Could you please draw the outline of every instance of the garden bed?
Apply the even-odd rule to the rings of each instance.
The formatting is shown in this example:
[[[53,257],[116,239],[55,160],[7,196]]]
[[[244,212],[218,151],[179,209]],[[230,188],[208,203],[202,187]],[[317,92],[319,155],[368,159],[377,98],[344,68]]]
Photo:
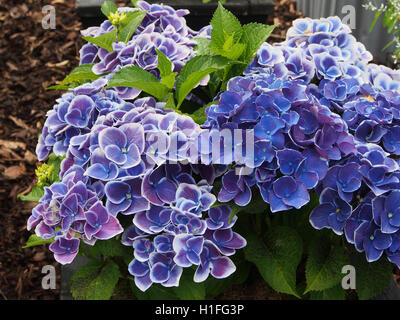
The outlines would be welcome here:
[[[2,80],[0,84],[0,120],[1,124],[0,133],[1,144],[0,151],[0,299],[58,299],[60,292],[60,267],[45,246],[22,249],[30,233],[26,229],[26,221],[34,204],[20,201],[16,196],[21,193],[25,194],[29,192],[34,184],[34,170],[37,164],[37,160],[34,154],[38,136],[41,131],[47,110],[52,107],[60,92],[44,90],[50,85],[61,81],[78,63],[78,52],[83,43],[79,32],[82,28],[80,20],[75,10],[75,2],[29,0],[27,1],[4,2],[0,4],[0,25],[3,32],[0,38],[0,53],[2,57],[0,64]],[[269,17],[268,23],[281,23],[269,40],[281,41],[290,25],[299,15],[294,9],[294,0],[275,1],[275,14]],[[236,287],[220,297],[223,298],[241,298],[246,291],[246,297],[262,299],[269,296],[272,291],[264,284],[260,285],[257,279],[246,288]],[[50,264],[57,266],[57,290],[42,290],[41,285],[41,267]],[[57,17],[56,30],[45,30],[41,28],[42,7],[47,4],[55,5]],[[121,5],[130,1],[117,1]]]
[[[0,62],[1,77],[0,88],[0,140],[0,294],[0,299],[57,299],[59,295],[60,268],[45,246],[23,249],[22,248],[30,234],[26,230],[26,220],[34,204],[20,201],[16,196],[20,193],[26,194],[33,187],[34,171],[37,161],[34,151],[47,111],[51,108],[60,93],[53,91],[45,91],[46,87],[64,78],[78,63],[77,55],[82,42],[79,31],[81,27],[80,21],[75,13],[74,2],[29,0],[30,1],[3,1],[0,5],[0,27],[2,31],[0,38],[0,54],[2,58]],[[58,273],[57,290],[42,290],[41,285],[41,267],[50,264],[56,266]],[[52,4],[56,7],[57,26],[55,30],[45,30],[41,28],[42,8],[45,4]]]
[[[0,101],[4,107],[0,113],[0,119],[3,125],[0,131],[1,146],[0,159],[2,214],[0,218],[0,278],[0,299],[14,298],[31,299],[47,299],[58,298],[59,290],[45,291],[41,289],[41,266],[48,264],[58,265],[49,254],[47,248],[21,249],[28,236],[25,230],[26,220],[32,207],[29,203],[21,204],[17,198],[18,193],[27,194],[32,187],[33,171],[37,162],[34,153],[35,145],[42,126],[45,113],[53,104],[59,93],[43,90],[51,84],[59,82],[77,63],[78,49],[81,45],[79,30],[81,26],[74,14],[72,5],[63,5],[58,0],[47,2],[56,6],[57,18],[57,30],[44,30],[40,27],[41,17],[41,4],[37,1],[22,2],[15,7],[0,6],[0,24],[3,31],[1,51],[4,57],[1,68],[3,78],[7,80],[0,85],[4,101]],[[250,275],[244,285],[234,285],[224,293],[216,297],[220,299],[293,299],[289,296],[278,294],[270,289],[255,269],[250,271]],[[275,31],[269,42],[281,41],[292,20],[300,16],[294,9],[294,1],[276,1],[275,15],[270,17],[267,23],[281,23]],[[21,48],[15,55],[15,47]],[[19,19],[21,23],[13,23]],[[299,268],[305,267],[301,263]]]

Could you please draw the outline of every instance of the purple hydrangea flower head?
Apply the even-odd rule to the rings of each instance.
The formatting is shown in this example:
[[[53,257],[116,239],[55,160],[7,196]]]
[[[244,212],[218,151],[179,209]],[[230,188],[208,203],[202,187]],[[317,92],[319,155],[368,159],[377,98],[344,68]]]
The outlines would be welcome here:
[[[360,253],[365,251],[368,262],[372,262],[378,260],[382,255],[385,249],[388,249],[392,243],[392,239],[390,235],[382,233],[377,225],[372,221],[366,221],[361,224],[356,230],[354,234],[355,247]]]
[[[394,190],[388,195],[375,198],[372,203],[373,205],[373,214],[375,223],[378,223],[382,232],[386,234],[392,234],[397,232],[400,228],[400,190]]]
[[[352,207],[347,202],[340,198],[338,194],[334,189],[327,188],[321,193],[320,200],[320,205],[313,209],[310,215],[310,221],[313,227],[317,229],[321,229],[326,228],[332,229],[335,233],[339,235],[343,234],[343,229],[345,225],[347,220],[351,216],[352,212]]]
[[[274,212],[285,210],[287,210],[293,207],[297,209],[301,208],[303,206],[309,202],[310,198],[309,194],[305,185],[301,182],[296,181],[293,177],[286,176],[276,180],[272,185],[272,189],[270,193],[268,199],[271,206],[271,211]]]
[[[78,253],[79,247],[79,239],[74,239],[58,238],[56,241],[51,244],[50,244],[49,248],[54,254],[56,261],[62,264],[67,264],[72,262]]]

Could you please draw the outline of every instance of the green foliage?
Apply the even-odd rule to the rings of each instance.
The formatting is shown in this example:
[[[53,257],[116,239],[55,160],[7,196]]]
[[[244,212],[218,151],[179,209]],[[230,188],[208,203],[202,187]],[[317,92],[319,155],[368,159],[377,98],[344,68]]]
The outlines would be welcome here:
[[[381,293],[388,285],[392,276],[392,266],[386,259],[381,259],[376,262],[370,263],[365,259],[365,254],[354,254],[354,260],[352,263],[356,270],[356,290],[359,300],[366,300],[375,297]]]
[[[113,293],[115,287],[121,274],[120,273],[119,268],[117,264],[111,261],[109,261],[102,269],[98,276],[93,279],[87,286],[85,298],[88,300],[109,300]]]
[[[182,300],[205,300],[206,292],[204,283],[197,283],[193,282],[193,278],[194,274],[193,269],[188,269],[187,267],[184,271],[181,277],[180,282],[178,287],[173,287],[173,291],[178,298]]]
[[[158,68],[160,72],[161,82],[163,84],[170,89],[172,89],[175,83],[175,78],[177,74],[176,72],[173,72],[173,66],[171,62],[164,53],[157,49],[156,49],[158,61]]]
[[[244,250],[246,259],[254,263],[257,267],[264,280],[276,291],[293,295],[300,298],[296,288],[296,270],[302,256],[303,248],[302,239],[294,229],[284,226],[275,226],[266,233],[265,242],[252,233],[247,236],[247,246]]]
[[[400,57],[400,30],[399,26],[400,16],[400,12],[399,8],[398,1],[389,0],[386,4],[383,4],[379,7],[375,5],[370,2],[363,7],[376,12],[373,20],[370,27],[369,31],[371,32],[374,28],[376,24],[380,17],[383,17],[382,22],[383,27],[386,28],[388,33],[393,35],[393,40],[388,43],[382,50],[383,52],[393,45],[394,45],[394,49],[393,56],[396,63]]]
[[[348,264],[349,260],[348,252],[346,251],[344,247],[330,241],[330,239],[322,235],[317,238],[310,244],[306,266],[306,277],[307,285],[305,293],[312,291],[320,291],[332,288],[340,283],[343,276],[341,273],[342,267]]]
[[[133,281],[131,281],[131,284],[132,290],[138,300],[179,300],[175,293],[174,293],[172,288],[168,288],[164,287],[159,284],[153,284],[149,289],[144,292],[143,292],[137,288]]]
[[[211,41],[210,48],[215,54],[223,56],[233,60],[237,59],[241,55],[245,48],[245,44],[240,42],[243,32],[242,27],[238,19],[230,12],[223,7],[221,3],[219,3],[217,10],[216,10],[210,23],[212,27],[211,34]]]
[[[107,88],[114,87],[130,87],[139,89],[151,95],[160,100],[162,100],[168,94],[169,90],[167,86],[159,81],[155,76],[143,69],[137,66],[129,66],[122,69],[115,73],[115,74],[109,82]]]
[[[29,194],[25,195],[18,194],[18,197],[23,201],[29,201],[38,202],[44,194],[44,187],[49,186],[55,182],[60,181],[59,174],[60,170],[60,166],[63,159],[63,157],[59,157],[54,154],[50,154],[48,162],[38,167],[35,172],[36,172],[37,183],[32,189]]]
[[[27,248],[35,246],[37,246],[45,244],[50,244],[55,241],[52,239],[44,239],[34,234],[32,234],[28,239],[27,243],[21,248]]]
[[[229,59],[221,56],[197,56],[188,61],[181,70],[180,74],[177,79],[176,86],[176,97],[178,108],[182,103],[183,101],[193,88],[198,85],[201,80],[212,72],[223,69],[230,63]]]
[[[97,276],[99,274],[102,267],[103,263],[99,261],[91,261],[78,269],[70,279],[70,287],[71,293],[74,299],[81,300],[86,299],[89,286],[91,283]]]
[[[310,293],[310,300],[345,300],[345,291],[340,284],[335,286],[329,289],[327,289],[323,291],[314,291]]]
[[[106,1],[102,4],[101,9],[102,13],[108,18],[108,16],[109,18],[111,13],[115,13],[116,12],[118,8],[116,4],[114,2],[110,1]]]
[[[64,79],[59,85],[55,85],[47,88],[49,91],[50,89],[57,90],[64,90],[70,88],[70,86],[74,87],[88,81],[94,80],[98,79],[101,75],[97,75],[92,72],[92,68],[94,64],[95,63],[90,63],[92,64],[83,64],[77,67],[67,76]]]
[[[126,12],[126,17],[124,20],[122,25],[118,27],[119,31],[118,36],[118,40],[123,42],[126,43],[130,40],[133,34],[142,21],[146,15],[146,12],[141,10],[137,10],[137,11],[130,12]]]
[[[38,202],[43,195],[44,195],[44,189],[38,186],[36,184],[32,189],[27,195],[23,195],[19,194],[18,197],[23,201],[25,201]]]
[[[251,62],[260,46],[263,44],[273,31],[275,29],[276,25],[269,26],[267,25],[256,23],[251,23],[243,26],[243,32],[242,41],[246,44],[246,48],[240,60],[247,63]]]
[[[106,33],[96,37],[87,36],[83,37],[83,39],[89,42],[107,50],[107,51],[112,52],[113,48],[112,44],[116,41],[117,37],[117,29],[115,28],[110,32]]]

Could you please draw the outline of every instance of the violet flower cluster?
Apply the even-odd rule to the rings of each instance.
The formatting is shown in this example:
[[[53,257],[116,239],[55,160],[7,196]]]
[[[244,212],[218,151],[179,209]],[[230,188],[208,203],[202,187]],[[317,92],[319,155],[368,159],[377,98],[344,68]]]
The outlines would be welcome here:
[[[133,248],[133,261],[128,265],[137,287],[144,291],[154,283],[167,287],[178,286],[184,268],[195,267],[194,282],[203,282],[210,275],[219,279],[229,277],[236,269],[230,257],[246,245],[246,240],[233,230],[237,217],[232,217],[229,202],[244,207],[250,203],[254,194],[259,192],[272,212],[300,209],[310,201],[310,194],[316,192],[320,197],[320,204],[310,213],[310,222],[316,229],[329,228],[339,235],[343,234],[361,252],[365,252],[368,261],[375,261],[385,254],[389,260],[400,266],[400,171],[397,157],[400,153],[400,73],[370,63],[372,56],[337,17],[319,20],[301,19],[295,21],[284,42],[273,46],[265,42],[243,75],[229,80],[226,91],[220,93],[206,110],[207,120],[201,127],[190,117],[164,108],[166,104],[149,97],[139,98],[140,90],[129,88],[104,89],[113,73],[126,66],[136,65],[158,76],[156,48],[163,52],[172,63],[175,72],[179,72],[187,60],[194,56],[195,37],[209,37],[209,26],[197,32],[187,27],[184,16],[189,12],[139,1],[138,6],[146,12],[146,16],[129,41],[114,43],[113,53],[88,43],[81,50],[81,64],[94,63],[93,73],[105,75],[92,82],[84,84],[63,95],[49,112],[36,150],[39,160],[45,160],[52,152],[65,158],[61,163],[60,180],[47,188],[28,221],[28,229],[34,229],[39,238],[55,240],[49,247],[58,262],[71,263],[78,252],[80,242],[90,245],[122,234],[122,243]],[[226,147],[226,138],[217,135],[223,131],[234,132],[238,129],[252,133],[254,139],[249,142],[243,137],[240,149],[221,148],[217,161],[211,161],[209,156],[214,143],[210,136],[217,136]],[[100,26],[84,30],[83,35],[98,36],[110,31],[115,27],[108,20]],[[131,215],[132,225],[122,226],[119,220],[122,215]],[[223,183],[219,191],[212,187],[218,178]],[[250,143],[254,153],[245,153]]]
[[[317,229],[328,228],[340,235],[344,233],[348,242],[354,244],[358,252],[365,252],[368,262],[376,261],[385,253],[389,261],[400,265],[400,208],[400,178],[399,163],[397,159],[400,134],[398,123],[399,116],[400,80],[399,73],[386,67],[368,64],[373,57],[350,33],[350,29],[338,17],[318,20],[298,19],[289,31],[285,42],[272,46],[268,44],[263,45],[243,76],[230,80],[227,91],[218,96],[219,101],[206,110],[208,118],[204,126],[210,128],[252,128],[255,134],[255,168],[251,174],[237,177],[232,170],[222,177],[223,186],[218,196],[220,202],[234,201],[239,205],[246,206],[251,200],[251,195],[257,185],[264,200],[269,203],[272,212],[302,207],[310,201],[309,190],[315,190],[320,196],[320,204],[311,213],[310,222]]]
[[[113,43],[113,51],[111,52],[90,43],[85,44],[80,51],[80,64],[95,63],[91,71],[99,75],[108,74],[101,78],[103,81],[97,81],[91,85],[97,88],[102,88],[106,86],[109,80],[115,72],[126,66],[138,66],[158,77],[160,76],[157,67],[158,60],[156,49],[164,53],[173,65],[173,71],[179,73],[186,61],[194,56],[194,48],[196,44],[194,37],[209,37],[209,29],[207,26],[198,32],[193,31],[187,26],[184,17],[190,12],[187,10],[175,10],[171,7],[165,5],[151,4],[144,1],[137,1],[138,8],[119,8],[119,12],[138,10],[146,10],[146,15],[128,43],[120,42]],[[82,35],[95,37],[111,31],[115,28],[108,19],[98,27],[91,27],[86,30],[82,31]],[[140,89],[121,87],[111,88],[117,92],[119,97],[125,99],[134,99],[141,93]],[[209,77],[206,77],[201,84],[206,85]]]

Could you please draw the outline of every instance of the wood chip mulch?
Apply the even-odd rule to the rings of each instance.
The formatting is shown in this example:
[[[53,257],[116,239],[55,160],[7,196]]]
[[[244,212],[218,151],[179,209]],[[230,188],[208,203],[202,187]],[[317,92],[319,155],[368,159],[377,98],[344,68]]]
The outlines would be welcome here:
[[[63,79],[78,63],[78,51],[82,44],[79,31],[81,27],[79,20],[75,13],[74,1],[51,0],[47,1],[32,0],[16,1],[0,0],[0,91],[0,299],[59,299],[59,283],[60,268],[45,246],[25,249],[21,249],[31,233],[26,231],[26,222],[34,204],[20,201],[16,195],[28,193],[33,186],[34,172],[37,162],[35,151],[38,136],[42,128],[46,113],[53,105],[60,92],[44,90],[45,88]],[[56,290],[42,290],[41,283],[43,275],[41,271],[43,266],[50,264],[56,266],[58,278]],[[56,29],[42,29],[43,16],[42,7],[49,4],[54,5],[56,12]]]

